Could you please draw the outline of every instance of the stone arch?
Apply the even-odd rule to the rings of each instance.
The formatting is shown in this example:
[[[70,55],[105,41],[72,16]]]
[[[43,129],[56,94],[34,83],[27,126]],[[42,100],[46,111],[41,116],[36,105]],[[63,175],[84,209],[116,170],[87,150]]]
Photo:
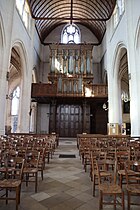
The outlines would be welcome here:
[[[6,40],[5,36],[5,32],[3,22],[3,20],[0,12],[0,65],[1,67],[3,63],[3,59],[4,51],[3,53],[5,46],[6,41],[5,38]],[[2,72],[2,67],[0,73],[1,75]]]
[[[118,77],[118,66],[119,68],[121,54],[124,49],[127,49],[125,44],[123,42],[119,42],[117,46],[116,47],[113,60],[113,65],[112,65],[114,70],[113,75],[114,79],[117,75]]]
[[[29,63],[27,53],[23,43],[19,40],[16,40],[13,44],[12,48],[13,48],[17,49],[19,56],[20,54],[21,66],[21,75],[23,80],[26,79],[27,73],[28,75],[27,68],[28,65],[27,64]]]
[[[0,101],[1,101],[0,105],[0,109],[4,111],[2,113],[1,111],[0,127],[0,133],[3,134],[5,133],[5,114],[6,106],[5,102],[6,103],[5,99],[6,87],[6,78],[5,80],[6,76],[7,66],[3,66],[5,65],[5,58],[6,52],[5,54],[6,44],[6,39],[5,32],[4,23],[1,13],[0,14]]]
[[[4,49],[2,48],[4,47],[6,42],[5,41],[5,35],[4,30],[5,32],[3,22],[3,20],[0,12],[0,49]]]
[[[114,106],[115,104],[118,108],[119,109],[115,112],[120,114],[119,115],[118,118],[119,116],[118,122],[120,123],[124,122],[126,123],[130,123],[130,114],[129,112],[129,116],[126,117],[125,113],[124,115],[124,108],[123,110],[124,104],[125,103],[126,103],[127,98],[129,102],[129,76],[128,63],[127,50],[126,46],[122,43],[119,43],[117,46],[115,53],[114,66],[114,70],[113,74],[114,80],[114,95],[117,97],[113,97],[114,99]]]
[[[120,92],[119,91],[119,90],[121,86],[121,81],[122,73],[124,72],[119,72],[120,65],[120,61],[122,57],[126,51],[126,47],[121,41],[117,46],[114,54],[113,65],[112,64],[113,68],[113,77],[114,81],[115,89],[117,88],[118,91],[117,92],[118,98],[120,98],[120,95],[118,95],[122,93]]]
[[[135,35],[135,40],[134,38],[135,42],[135,49],[138,50],[139,49],[140,51],[140,19],[139,17],[137,24]]]
[[[7,99],[10,99],[8,100],[7,101],[7,108],[6,123],[6,127],[11,127],[11,128],[13,132],[14,121],[18,122],[17,123],[17,129],[16,131],[21,129],[18,129],[20,123],[20,119],[22,102],[22,98],[25,94],[24,93],[24,88],[27,75],[27,59],[26,52],[24,46],[22,42],[17,40],[17,41],[14,42],[12,47],[11,50],[11,55],[10,64],[8,72],[8,86]],[[17,86],[20,88],[20,96],[19,101],[18,116],[17,116],[14,118],[11,114],[12,105],[13,93]]]

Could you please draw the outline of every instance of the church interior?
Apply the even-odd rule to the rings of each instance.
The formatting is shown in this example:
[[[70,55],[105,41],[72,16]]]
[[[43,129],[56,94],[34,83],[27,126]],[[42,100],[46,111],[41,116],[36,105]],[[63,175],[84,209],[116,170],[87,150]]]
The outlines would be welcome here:
[[[140,102],[139,98],[140,92],[140,73],[139,69],[140,63],[140,14],[139,10],[140,4],[138,0],[133,1],[128,0],[22,0],[4,1],[0,0],[0,210],[14,209],[19,210],[32,209],[49,210],[90,210],[107,208],[111,210],[110,204],[116,208],[119,201],[120,205],[117,209],[139,209],[137,205],[132,208],[131,198],[133,194],[137,195],[133,203],[137,204],[140,193],[140,187],[139,183],[140,177]],[[129,179],[133,177],[133,191],[129,184]],[[108,190],[102,182],[109,181]],[[9,198],[15,190],[15,198]],[[107,195],[107,203],[102,199]],[[20,164],[16,159],[22,158]],[[119,200],[115,198],[119,196]]]

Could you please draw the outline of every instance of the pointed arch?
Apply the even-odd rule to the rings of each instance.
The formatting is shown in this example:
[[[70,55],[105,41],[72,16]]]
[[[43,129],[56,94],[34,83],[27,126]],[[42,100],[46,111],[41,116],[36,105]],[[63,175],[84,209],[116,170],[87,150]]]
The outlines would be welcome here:
[[[22,41],[20,40],[15,40],[12,45],[12,48],[15,48],[17,50],[20,57],[21,63],[21,74],[23,80],[28,74],[27,67],[28,66],[27,64],[29,63],[27,54],[26,49]]]
[[[62,30],[61,35],[61,43],[67,44],[70,43],[74,43],[79,44],[81,41],[81,33],[79,27],[75,24],[67,24],[67,26],[66,24]]]
[[[3,20],[0,12],[0,66],[2,66],[3,59],[3,55],[4,55],[3,51],[5,48],[5,47],[6,40],[4,27]],[[1,71],[0,73],[2,73]]]
[[[117,46],[116,47],[113,60],[113,66],[112,64],[113,68],[114,72],[113,71],[113,75],[114,79],[116,77],[118,77],[118,71],[120,63],[120,59],[124,49],[126,49],[126,45],[122,42],[119,42]]]
[[[134,38],[135,42],[135,49],[139,49],[140,45],[140,16],[137,23],[137,24],[135,36],[135,40]]]
[[[15,132],[19,131],[20,119],[21,113],[22,99],[25,94],[23,93],[26,79],[27,77],[27,62],[28,64],[27,56],[24,45],[21,41],[17,40],[13,43],[11,50],[11,56],[9,70],[8,84],[7,103],[7,116],[6,125],[10,126],[12,132]],[[16,115],[12,113],[13,106],[13,99],[14,99],[15,92],[17,92],[17,87],[20,91],[19,92],[18,100],[16,100],[14,101],[18,104],[14,104],[14,106],[15,106],[19,107],[17,109],[18,111]]]
[[[0,12],[0,49],[4,49],[3,48],[5,45],[6,41],[5,38],[6,40],[4,27],[3,20]]]
[[[113,73],[114,77],[114,81],[120,85],[120,89],[121,88],[125,89],[125,85],[124,83],[128,82],[128,67],[127,54],[127,50],[126,46],[122,43],[119,43],[117,46],[115,53],[114,66],[114,71]],[[129,91],[128,89],[127,91]],[[129,84],[128,85],[129,87]]]

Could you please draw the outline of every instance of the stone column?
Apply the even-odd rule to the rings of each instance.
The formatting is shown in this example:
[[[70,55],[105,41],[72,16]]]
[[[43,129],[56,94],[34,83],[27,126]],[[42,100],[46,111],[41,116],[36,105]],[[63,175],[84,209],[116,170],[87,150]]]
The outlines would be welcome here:
[[[29,132],[34,133],[36,133],[36,126],[37,120],[36,116],[37,112],[36,114],[37,110],[37,103],[35,102],[31,102],[30,113],[29,111],[30,119],[30,128]]]

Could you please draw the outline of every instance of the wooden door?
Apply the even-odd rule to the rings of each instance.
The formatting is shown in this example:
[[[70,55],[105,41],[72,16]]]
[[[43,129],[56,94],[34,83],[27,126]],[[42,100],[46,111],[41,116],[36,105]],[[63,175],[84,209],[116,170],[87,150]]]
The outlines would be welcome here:
[[[59,133],[59,136],[64,137],[76,137],[77,133],[81,133],[82,131],[82,109],[80,105],[76,105],[62,104],[57,106],[56,119],[56,132]]]

